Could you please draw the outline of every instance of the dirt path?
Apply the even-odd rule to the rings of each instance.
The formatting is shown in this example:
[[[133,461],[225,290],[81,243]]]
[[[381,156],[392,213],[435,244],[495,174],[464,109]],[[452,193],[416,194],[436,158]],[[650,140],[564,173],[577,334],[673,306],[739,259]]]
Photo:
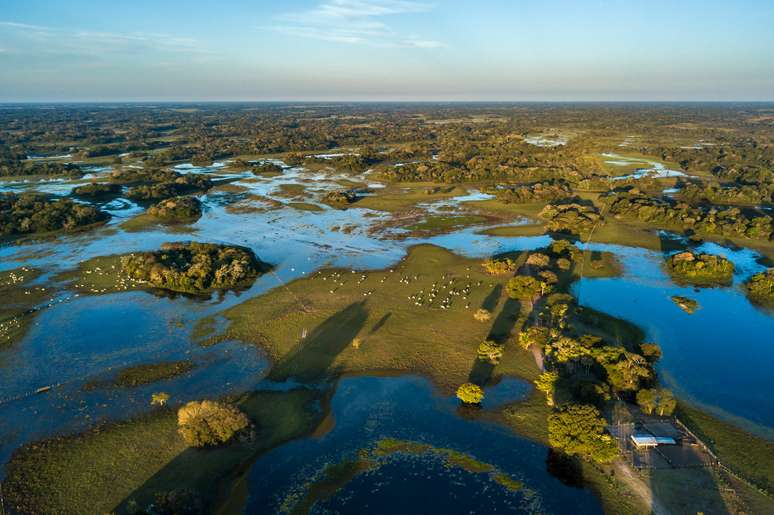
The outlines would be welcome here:
[[[544,366],[544,362],[542,350],[533,344],[530,348],[536,364],[541,372],[545,371]]]
[[[646,505],[649,506],[653,515],[669,515],[670,513],[657,498],[654,497],[651,488],[641,478],[637,473],[633,471],[629,465],[619,460],[615,465],[617,477],[631,489],[631,491],[641,498]]]

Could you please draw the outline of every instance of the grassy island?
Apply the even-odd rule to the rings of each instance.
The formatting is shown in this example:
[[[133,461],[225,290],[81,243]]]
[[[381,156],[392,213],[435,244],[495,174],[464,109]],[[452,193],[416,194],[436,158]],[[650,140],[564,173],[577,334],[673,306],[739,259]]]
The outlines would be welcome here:
[[[86,198],[94,198],[98,199],[118,195],[122,192],[122,187],[118,184],[93,182],[74,188],[72,192],[75,196]]]
[[[774,268],[769,268],[766,271],[753,275],[745,285],[748,297],[755,303],[767,306],[774,306]]]
[[[188,243],[166,243],[159,251],[128,254],[121,258],[122,271],[131,279],[158,288],[187,293],[203,293],[219,289],[231,289],[249,286],[255,278],[267,269],[267,265],[259,260],[251,250],[244,247],[190,242]]]
[[[698,254],[690,252],[681,252],[670,257],[667,261],[667,269],[674,280],[679,283],[701,286],[727,285],[731,283],[734,269],[733,263],[721,256],[706,254]]]
[[[106,213],[94,207],[74,202],[68,199],[53,199],[41,194],[29,193],[18,195],[14,193],[0,193],[0,236],[5,236],[62,231],[71,231],[108,220],[110,216]]]
[[[689,314],[692,314],[698,309],[699,305],[697,301],[688,297],[675,295],[670,298],[676,305]]]

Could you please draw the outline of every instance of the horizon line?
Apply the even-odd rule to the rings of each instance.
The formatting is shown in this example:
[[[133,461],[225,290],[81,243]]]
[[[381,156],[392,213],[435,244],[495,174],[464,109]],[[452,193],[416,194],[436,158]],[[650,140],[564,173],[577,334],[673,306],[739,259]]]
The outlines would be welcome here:
[[[168,104],[194,104],[261,103],[284,104],[298,103],[307,104],[311,103],[338,104],[350,103],[355,104],[391,103],[398,104],[429,104],[450,103],[469,104],[473,103],[484,104],[502,104],[573,103],[577,104],[608,103],[713,103],[717,104],[730,103],[774,103],[774,98],[770,99],[649,99],[604,100],[572,99],[565,100],[547,99],[431,99],[319,99],[308,99],[163,99],[71,100],[0,100],[0,105],[39,104],[138,104],[145,103]]]

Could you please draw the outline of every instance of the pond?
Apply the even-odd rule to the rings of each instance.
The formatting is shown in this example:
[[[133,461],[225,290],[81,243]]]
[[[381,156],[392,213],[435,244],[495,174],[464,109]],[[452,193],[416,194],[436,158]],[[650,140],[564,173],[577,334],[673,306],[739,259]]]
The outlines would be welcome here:
[[[311,513],[428,513],[428,501],[434,513],[570,513],[585,514],[602,513],[600,503],[589,490],[567,486],[547,471],[548,448],[514,435],[500,426],[480,421],[474,416],[466,415],[455,398],[438,396],[427,380],[412,376],[395,377],[351,377],[340,380],[331,403],[333,427],[326,435],[296,440],[267,453],[254,463],[248,477],[249,493],[246,513],[282,512],[292,509],[308,492],[327,466],[358,457],[358,452],[370,449],[385,438],[424,444],[434,449],[453,450],[488,465],[522,483],[522,488],[512,491],[492,481],[491,475],[477,473],[443,463],[433,451],[421,454],[395,453],[377,467],[354,477],[329,497],[315,504]],[[520,392],[511,391],[511,401],[524,397],[528,388],[521,388]]]

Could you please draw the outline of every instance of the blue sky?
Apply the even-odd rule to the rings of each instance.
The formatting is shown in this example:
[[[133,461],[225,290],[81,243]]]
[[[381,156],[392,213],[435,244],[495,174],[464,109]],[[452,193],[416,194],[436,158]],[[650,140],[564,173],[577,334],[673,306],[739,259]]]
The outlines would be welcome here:
[[[774,100],[774,0],[703,1],[685,0],[553,0],[277,0],[186,1],[166,0],[99,1],[95,0],[2,0],[0,7],[0,101],[108,100]]]

